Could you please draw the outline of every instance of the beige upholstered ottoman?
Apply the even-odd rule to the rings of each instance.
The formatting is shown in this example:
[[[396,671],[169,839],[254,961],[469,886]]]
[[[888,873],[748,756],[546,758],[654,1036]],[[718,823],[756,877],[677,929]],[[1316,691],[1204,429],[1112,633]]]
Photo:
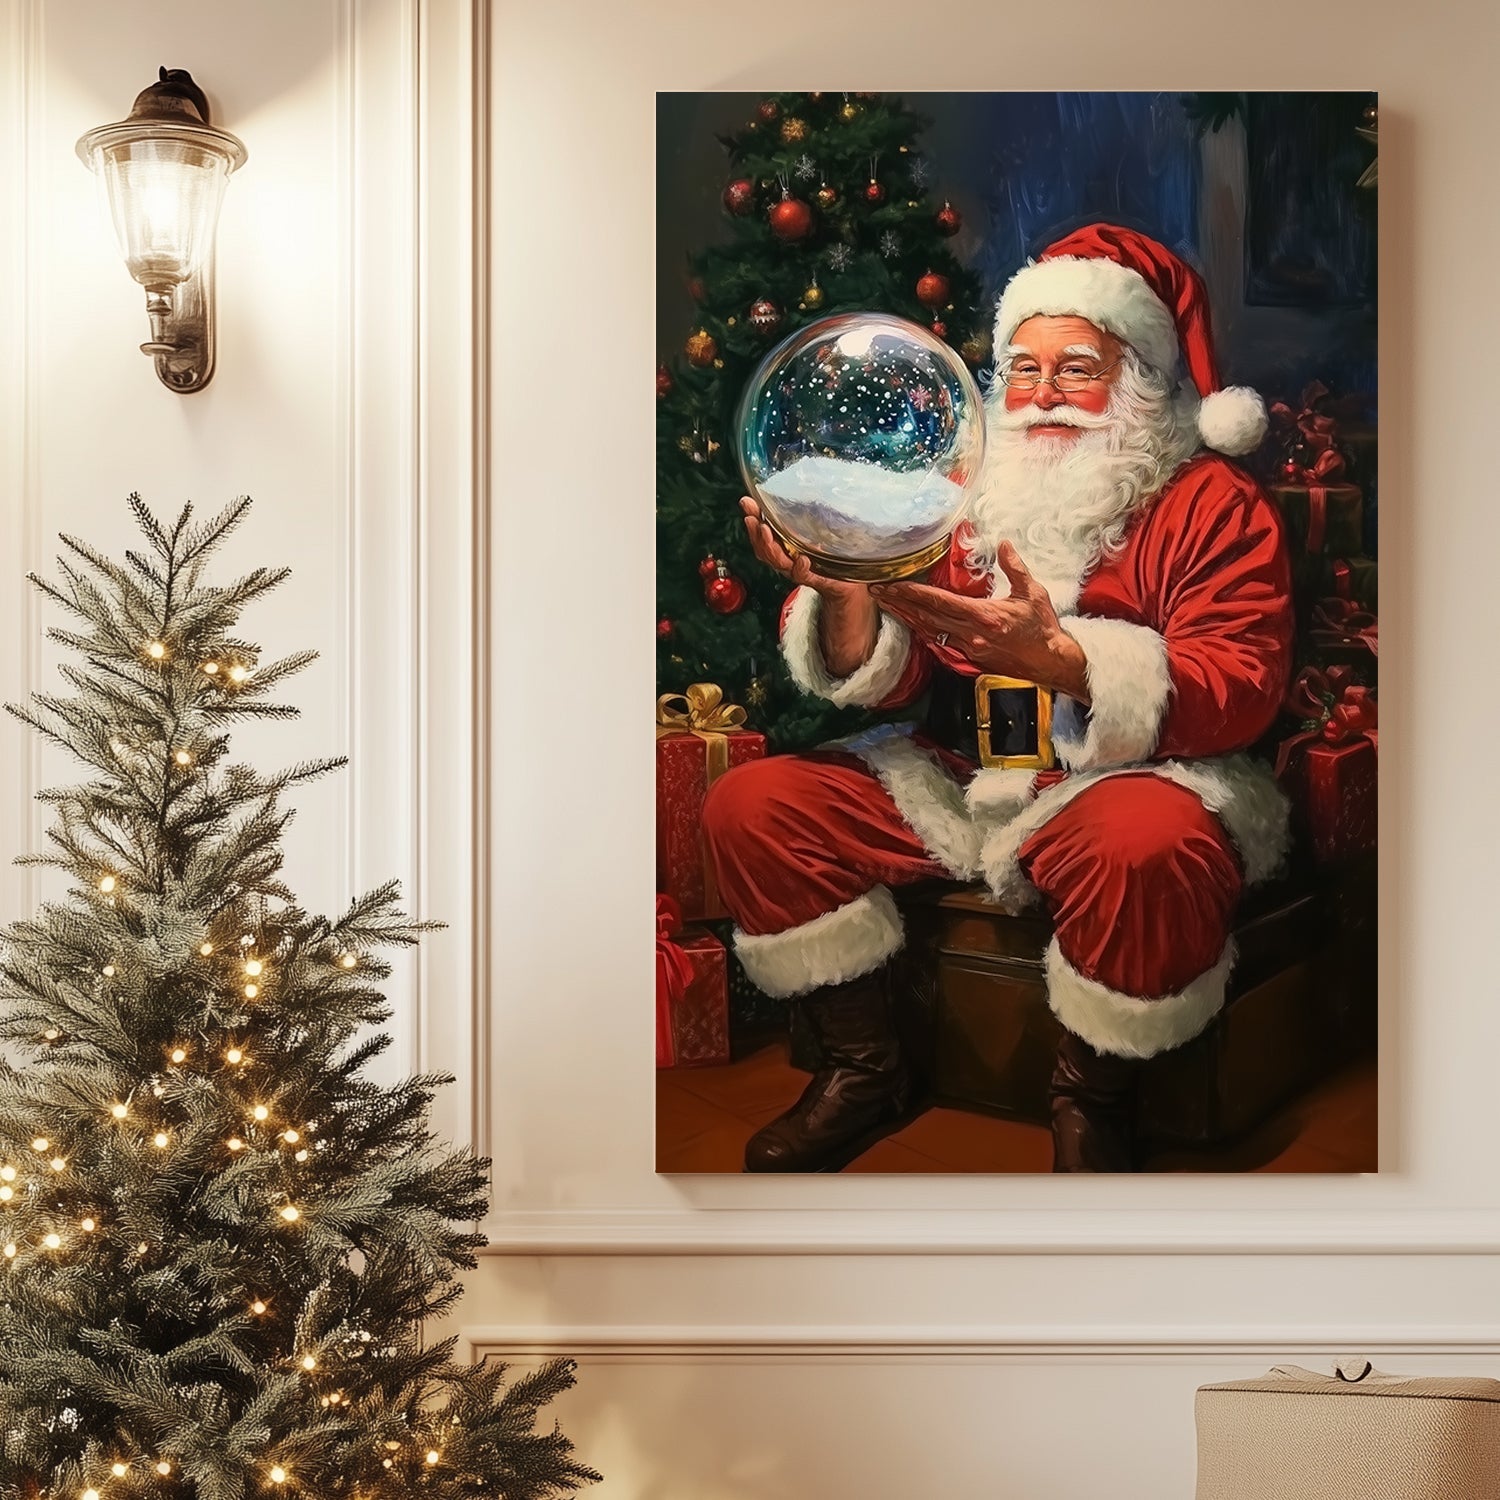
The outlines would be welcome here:
[[[1372,1370],[1367,1361],[1352,1361],[1328,1376],[1294,1366],[1277,1367],[1261,1378],[1200,1387],[1195,1404],[1198,1450],[1197,1500],[1493,1500],[1500,1495],[1500,1380],[1474,1377],[1401,1377]]]

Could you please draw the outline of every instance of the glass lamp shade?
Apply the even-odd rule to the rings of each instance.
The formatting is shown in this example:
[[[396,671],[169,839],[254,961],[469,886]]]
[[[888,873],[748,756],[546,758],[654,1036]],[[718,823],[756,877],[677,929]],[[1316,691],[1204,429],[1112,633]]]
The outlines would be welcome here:
[[[106,191],[116,232],[132,278],[147,288],[157,289],[177,285],[197,271],[211,251],[227,178],[245,159],[244,148],[235,137],[208,127],[158,122],[107,126],[88,134],[79,144],[79,155],[99,176]]]

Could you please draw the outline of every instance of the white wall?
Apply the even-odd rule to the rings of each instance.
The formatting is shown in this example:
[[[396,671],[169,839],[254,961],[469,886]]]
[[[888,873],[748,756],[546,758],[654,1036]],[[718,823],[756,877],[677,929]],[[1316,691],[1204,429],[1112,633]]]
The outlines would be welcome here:
[[[400,873],[421,910],[456,923],[400,982],[399,1061],[457,1070],[443,1125],[495,1155],[494,1241],[453,1324],[474,1352],[579,1354],[582,1383],[558,1411],[613,1496],[737,1500],[978,1492],[1015,1497],[1186,1496],[1192,1483],[1191,1391],[1200,1380],[1362,1350],[1393,1368],[1500,1371],[1500,1192],[1489,1109],[1500,1028],[1488,935],[1498,823],[1495,791],[1469,768],[1496,736],[1483,619],[1495,534],[1487,403],[1495,400],[1491,80],[1497,25],[1481,8],[1271,3],[1242,12],[1082,0],[1068,7],[755,4],[735,7],[393,0],[0,0],[0,499],[9,565],[0,570],[0,687],[11,700],[47,676],[37,612],[17,583],[64,527],[117,546],[131,487],[162,504],[257,494],[240,555],[298,569],[260,629],[270,650],[317,644],[325,660],[293,687],[305,721],[249,745],[258,758],[352,749],[355,775],[303,797],[291,875],[310,899],[338,905],[354,885]],[[652,591],[654,91],[839,86],[869,88],[1380,87],[1382,99],[1384,797],[1382,1175],[1349,1179],[693,1179],[653,1175],[650,1019]],[[82,130],[121,114],[158,65],[191,66],[252,158],[227,195],[220,254],[221,370],[206,394],[171,396],[136,351],[145,320],[71,147]],[[28,792],[43,773],[15,728],[0,727],[2,846],[36,838]],[[25,911],[35,891],[7,872],[0,916]]]

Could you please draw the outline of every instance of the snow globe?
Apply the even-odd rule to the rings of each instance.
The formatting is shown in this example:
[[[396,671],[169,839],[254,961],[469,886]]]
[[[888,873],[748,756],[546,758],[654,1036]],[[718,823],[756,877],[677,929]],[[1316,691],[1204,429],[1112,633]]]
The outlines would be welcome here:
[[[928,329],[902,318],[869,312],[830,316],[796,331],[771,351],[748,383],[737,413],[736,432],[741,472],[767,523],[793,555],[805,554],[823,576],[862,581],[894,580],[920,572],[943,556],[981,469],[985,432],[982,400],[971,374],[955,351]]]

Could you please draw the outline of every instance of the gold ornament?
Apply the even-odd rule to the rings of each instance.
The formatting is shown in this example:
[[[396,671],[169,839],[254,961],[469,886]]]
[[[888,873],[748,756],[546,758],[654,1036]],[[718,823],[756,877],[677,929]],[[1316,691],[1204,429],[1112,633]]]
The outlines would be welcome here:
[[[851,101],[846,101],[841,107],[839,113],[841,119],[845,122],[852,122],[860,112],[859,107]]]
[[[987,358],[991,349],[991,342],[988,334],[977,334],[962,342],[960,349],[961,356],[968,364],[977,365]]]
[[[716,341],[705,329],[699,329],[690,334],[684,345],[685,352],[689,360],[694,366],[702,368],[712,364],[718,353]]]
[[[824,290],[818,285],[815,280],[804,290],[801,301],[804,308],[815,311],[823,305],[825,298]]]
[[[805,121],[797,117],[790,117],[781,123],[780,136],[784,144],[791,144],[800,143],[806,139],[808,132],[808,128]]]

